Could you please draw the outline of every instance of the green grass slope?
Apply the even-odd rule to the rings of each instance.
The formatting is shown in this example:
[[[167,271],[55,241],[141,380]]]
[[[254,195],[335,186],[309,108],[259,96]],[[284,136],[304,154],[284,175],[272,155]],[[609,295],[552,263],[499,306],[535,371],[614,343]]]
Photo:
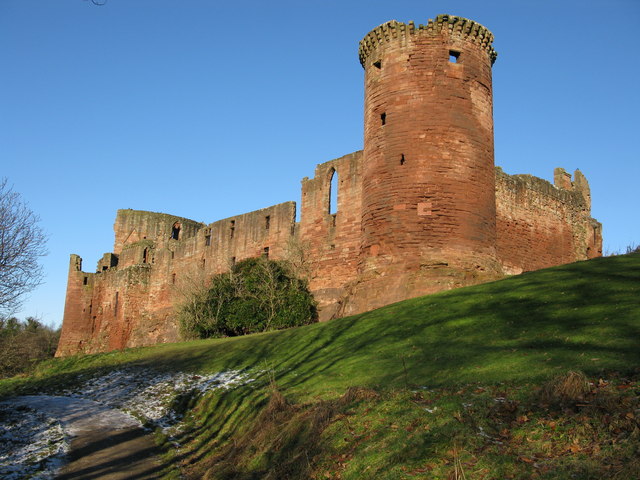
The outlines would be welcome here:
[[[154,368],[207,373],[231,369],[251,369],[259,379],[249,388],[209,395],[196,402],[189,426],[180,440],[184,448],[173,458],[189,476],[219,478],[413,478],[499,478],[597,478],[626,474],[638,444],[636,376],[640,362],[640,253],[591,260],[530,273],[486,284],[409,300],[348,318],[284,331],[234,338],[190,342],[56,360],[45,364],[32,379],[19,378],[0,382],[0,396],[28,392],[72,382],[79,375],[127,364],[147,365]],[[547,440],[539,425],[553,424],[554,433],[563,420],[548,420],[553,412],[571,409],[577,416],[580,402],[590,407],[609,397],[611,410],[626,416],[628,423],[614,427],[629,434],[630,444],[615,453],[607,450],[610,461],[591,464],[585,459],[598,457],[574,439],[588,437],[590,442],[601,433],[588,431]],[[536,387],[569,370],[580,370],[593,380],[612,377],[574,397],[550,396],[542,401]],[[532,426],[531,418],[536,418],[535,431],[522,433],[548,456],[521,450],[514,431]],[[602,424],[602,407],[588,415]],[[568,431],[581,422],[570,417]],[[503,438],[495,426],[502,425]],[[510,404],[504,412],[495,409]]]

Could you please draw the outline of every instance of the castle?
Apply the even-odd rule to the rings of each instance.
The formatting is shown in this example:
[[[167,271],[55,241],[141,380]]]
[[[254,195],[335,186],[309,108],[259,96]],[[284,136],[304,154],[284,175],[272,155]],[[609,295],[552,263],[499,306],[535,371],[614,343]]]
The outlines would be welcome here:
[[[81,258],[71,254],[63,325],[57,356],[94,352],[180,340],[173,310],[186,283],[228,270],[235,261],[261,255],[274,259],[290,258],[304,265],[310,288],[319,304],[320,321],[373,309],[397,301],[429,293],[492,280],[504,276],[602,255],[601,225],[590,216],[590,191],[586,178],[577,170],[573,178],[561,168],[554,170],[554,184],[529,175],[508,175],[494,165],[492,67],[497,55],[492,45],[493,35],[482,25],[461,17],[441,15],[423,25],[391,21],[370,31],[359,44],[359,58],[365,73],[364,149],[316,166],[314,178],[302,180],[301,220],[296,223],[296,203],[288,202],[207,224],[166,214],[129,210],[117,211],[113,253],[104,254],[95,273],[83,272]],[[337,204],[332,199],[331,187],[337,188]]]

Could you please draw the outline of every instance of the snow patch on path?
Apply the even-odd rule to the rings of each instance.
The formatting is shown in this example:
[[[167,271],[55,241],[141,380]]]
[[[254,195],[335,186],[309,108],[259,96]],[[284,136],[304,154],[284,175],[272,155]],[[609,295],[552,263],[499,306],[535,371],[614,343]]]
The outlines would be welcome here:
[[[0,402],[0,478],[11,480],[25,478],[41,480],[53,479],[57,471],[64,463],[64,457],[69,448],[69,439],[85,432],[106,428],[140,426],[140,420],[148,425],[162,428],[166,433],[179,430],[181,415],[173,409],[176,399],[182,395],[196,395],[217,389],[231,389],[254,381],[247,372],[229,371],[206,375],[192,374],[180,372],[162,372],[140,367],[127,367],[98,376],[88,376],[76,386],[50,395],[39,395],[19,397]]]
[[[148,424],[166,429],[174,425],[180,420],[179,413],[171,409],[173,401],[180,395],[190,392],[199,394],[216,389],[228,389],[254,381],[247,374],[239,371],[228,371],[207,375],[161,372],[140,368],[130,367],[109,372],[105,375],[89,379],[77,387],[60,392],[65,396],[90,399],[102,404],[130,413]]]
[[[56,471],[62,466],[68,447],[62,427],[59,422],[43,413],[15,402],[1,402],[0,407],[0,423],[3,427],[0,431],[0,478],[7,480],[15,480],[27,478],[42,480],[53,479]]]

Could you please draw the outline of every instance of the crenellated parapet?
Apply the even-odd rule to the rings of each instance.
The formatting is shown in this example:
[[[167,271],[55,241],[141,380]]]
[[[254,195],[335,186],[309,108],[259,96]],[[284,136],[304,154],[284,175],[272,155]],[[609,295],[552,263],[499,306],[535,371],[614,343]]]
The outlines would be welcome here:
[[[436,16],[435,20],[429,19],[427,24],[420,24],[416,27],[413,21],[405,24],[394,20],[385,23],[373,29],[359,42],[359,57],[361,65],[365,67],[367,57],[382,43],[394,39],[405,38],[409,35],[420,34],[433,35],[440,34],[444,31],[448,31],[449,35],[456,36],[480,45],[486,50],[493,65],[498,55],[492,45],[495,36],[485,27],[474,21],[461,17],[444,14]]]

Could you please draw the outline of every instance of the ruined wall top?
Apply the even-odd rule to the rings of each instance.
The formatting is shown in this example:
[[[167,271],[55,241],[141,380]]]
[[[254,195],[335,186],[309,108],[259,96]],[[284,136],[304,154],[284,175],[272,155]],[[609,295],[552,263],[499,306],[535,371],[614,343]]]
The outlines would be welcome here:
[[[360,64],[364,67],[368,56],[380,44],[393,38],[400,38],[420,32],[424,32],[428,34],[438,34],[445,29],[460,36],[469,38],[486,50],[493,65],[498,55],[492,45],[494,36],[487,28],[476,22],[465,18],[451,15],[444,14],[436,16],[435,20],[429,19],[426,25],[420,24],[416,27],[413,20],[406,24],[393,20],[385,23],[373,29],[359,42],[359,54]]]

